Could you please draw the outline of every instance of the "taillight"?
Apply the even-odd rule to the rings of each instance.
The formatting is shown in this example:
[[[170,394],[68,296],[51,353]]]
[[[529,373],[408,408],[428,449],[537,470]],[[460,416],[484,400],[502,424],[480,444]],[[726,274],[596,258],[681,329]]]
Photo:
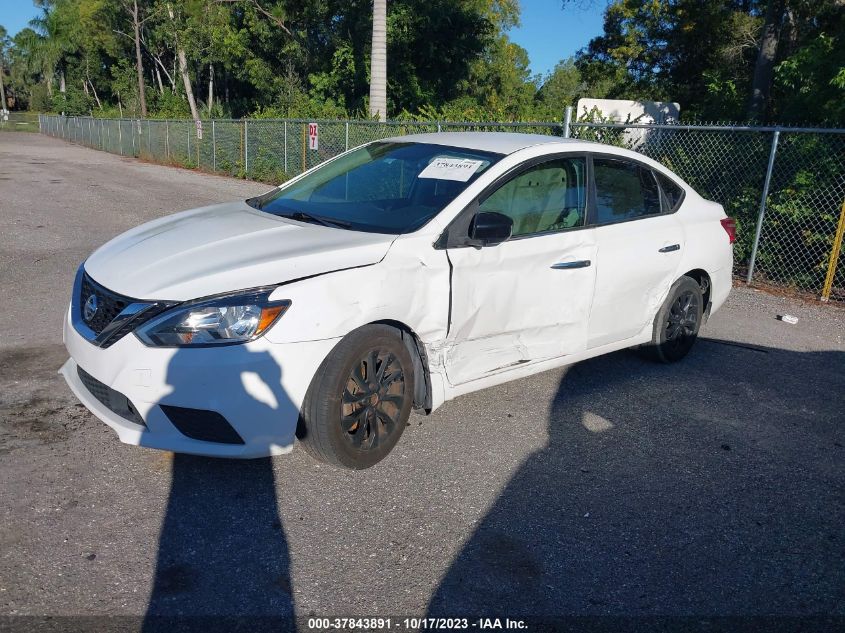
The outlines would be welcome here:
[[[727,233],[729,238],[729,243],[732,244],[736,241],[736,224],[735,219],[728,217],[721,219],[721,224]]]

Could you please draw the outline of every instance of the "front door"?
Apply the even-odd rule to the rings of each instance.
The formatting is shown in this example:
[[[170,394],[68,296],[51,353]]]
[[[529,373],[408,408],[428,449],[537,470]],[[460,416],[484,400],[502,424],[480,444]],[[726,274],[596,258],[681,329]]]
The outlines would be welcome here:
[[[597,249],[594,228],[586,227],[587,192],[586,181],[586,159],[582,157],[564,157],[543,162],[516,175],[480,202],[478,211],[503,213],[513,220],[512,239],[498,245],[480,248],[456,247],[446,250],[452,266],[450,327],[445,360],[449,382],[457,385],[524,364],[583,351],[586,347],[588,318],[594,287]]]

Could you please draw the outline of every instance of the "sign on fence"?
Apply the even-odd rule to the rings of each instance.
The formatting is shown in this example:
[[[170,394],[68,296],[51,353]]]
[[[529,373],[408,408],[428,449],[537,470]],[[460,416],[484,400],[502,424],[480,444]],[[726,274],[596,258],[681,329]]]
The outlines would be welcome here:
[[[309,146],[311,150],[318,150],[318,123],[309,123],[308,130],[309,142]]]
[[[198,140],[202,140],[203,136],[203,129],[201,120],[197,119],[195,123],[196,123],[196,132],[197,138]]]

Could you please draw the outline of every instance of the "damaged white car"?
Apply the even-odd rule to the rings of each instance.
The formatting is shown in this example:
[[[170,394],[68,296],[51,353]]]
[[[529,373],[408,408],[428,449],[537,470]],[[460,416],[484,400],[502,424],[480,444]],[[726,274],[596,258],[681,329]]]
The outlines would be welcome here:
[[[127,443],[173,451],[223,457],[256,457],[289,452],[297,438],[314,457],[348,468],[367,468],[385,457],[398,442],[412,410],[428,413],[455,396],[624,348],[641,346],[662,362],[679,360],[691,349],[702,322],[722,305],[731,289],[733,222],[718,204],[706,200],[665,167],[637,153],[600,144],[535,135],[484,133],[442,133],[391,138],[351,150],[257,198],[187,211],[151,222],[120,235],[93,253],[79,268],[63,334],[70,358],[60,371],[77,397]]]

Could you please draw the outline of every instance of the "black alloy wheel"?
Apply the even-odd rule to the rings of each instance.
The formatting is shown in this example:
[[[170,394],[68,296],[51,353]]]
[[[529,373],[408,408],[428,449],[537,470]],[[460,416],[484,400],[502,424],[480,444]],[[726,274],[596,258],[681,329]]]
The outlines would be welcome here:
[[[666,363],[675,362],[684,358],[694,345],[703,320],[703,296],[702,287],[697,280],[684,275],[672,285],[665,301],[656,315],[653,326],[652,341],[640,349],[643,354],[655,360]]]
[[[406,393],[403,370],[396,356],[388,350],[372,350],[352,368],[341,399],[341,412],[340,425],[348,441],[357,449],[366,451],[376,448],[395,432],[400,423],[399,419],[405,403]]]
[[[301,408],[297,436],[302,446],[314,457],[324,462],[350,469],[363,469],[374,465],[388,455],[402,435],[414,404],[415,380],[414,365],[411,354],[416,348],[407,345],[409,334],[389,325],[371,324],[352,331],[340,341],[324,360],[313,378]]]
[[[671,305],[666,323],[666,347],[676,352],[688,345],[697,335],[699,327],[700,301],[700,292],[698,295],[689,289],[678,295]]]

